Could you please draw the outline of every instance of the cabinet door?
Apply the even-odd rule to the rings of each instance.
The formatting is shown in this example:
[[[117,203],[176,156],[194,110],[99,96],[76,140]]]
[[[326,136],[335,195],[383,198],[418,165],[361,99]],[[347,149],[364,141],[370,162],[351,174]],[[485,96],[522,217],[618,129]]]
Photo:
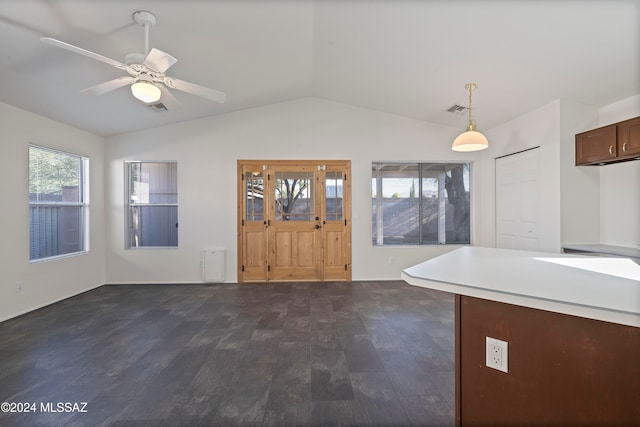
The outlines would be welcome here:
[[[620,123],[618,124],[617,148],[618,157],[622,159],[625,158],[640,156],[640,116]]]
[[[615,159],[617,155],[616,132],[616,125],[610,125],[582,133],[576,135],[576,165],[587,165],[603,163]]]

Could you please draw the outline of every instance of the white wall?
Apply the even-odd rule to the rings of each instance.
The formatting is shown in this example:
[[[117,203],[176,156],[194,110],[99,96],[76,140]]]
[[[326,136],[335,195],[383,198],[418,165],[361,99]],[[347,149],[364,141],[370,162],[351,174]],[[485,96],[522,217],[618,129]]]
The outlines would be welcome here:
[[[632,247],[640,247],[640,161],[632,161],[600,167],[600,242],[604,244]],[[640,116],[640,94],[609,105],[599,110],[599,127],[609,124]]]
[[[563,243],[599,243],[631,247],[640,246],[640,161],[635,161],[602,166],[575,166],[575,134],[580,132],[634,117],[640,116],[640,94],[600,108],[564,100],[558,100],[485,132],[490,142],[490,148],[482,152],[481,173],[477,184],[479,191],[475,194],[480,197],[478,218],[480,231],[477,242],[481,246],[495,246],[495,157],[541,145],[546,181],[541,184],[541,250],[558,252]]]
[[[422,161],[474,160],[479,155],[454,153],[450,149],[451,140],[462,130],[313,98],[299,100],[108,138],[105,145],[108,213],[107,264],[107,283],[124,283],[201,282],[200,258],[202,249],[209,247],[224,247],[228,251],[226,261],[227,281],[237,281],[236,166],[237,159],[343,159],[352,161],[352,247],[354,280],[398,279],[403,268],[452,249],[452,246],[406,247],[372,247],[371,240],[371,164],[375,160]],[[125,160],[178,160],[179,210],[179,249],[124,249],[124,185],[123,164]]]
[[[482,246],[495,247],[495,158],[539,146],[541,163],[544,165],[540,183],[539,239],[540,250],[554,252],[560,251],[560,188],[559,147],[560,129],[559,114],[560,104],[558,100],[494,128],[487,130],[485,134],[489,141],[489,148],[481,152],[481,174],[476,185],[477,195],[481,200],[479,208],[478,223],[480,230],[478,244]]]
[[[575,166],[575,134],[585,130],[597,127],[597,109],[592,106],[562,100],[560,109],[561,131],[560,161],[561,165],[561,244],[598,243],[600,239],[600,169],[596,166]]]
[[[0,212],[0,221],[3,225],[2,242],[0,248],[0,321],[4,320],[102,285],[105,281],[105,262],[103,154],[103,139],[99,137],[5,104],[0,102],[0,128],[2,132],[2,155],[0,159],[0,193],[5,201]],[[90,253],[50,261],[29,263],[28,147],[31,143],[90,157]],[[23,282],[23,292],[17,293],[17,281]]]

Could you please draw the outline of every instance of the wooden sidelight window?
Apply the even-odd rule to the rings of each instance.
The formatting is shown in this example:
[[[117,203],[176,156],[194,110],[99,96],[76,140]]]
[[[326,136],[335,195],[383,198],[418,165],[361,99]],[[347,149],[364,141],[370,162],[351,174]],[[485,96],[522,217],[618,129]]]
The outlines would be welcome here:
[[[238,165],[238,282],[297,281],[351,281],[351,267],[350,180],[350,161],[271,161],[239,160]]]

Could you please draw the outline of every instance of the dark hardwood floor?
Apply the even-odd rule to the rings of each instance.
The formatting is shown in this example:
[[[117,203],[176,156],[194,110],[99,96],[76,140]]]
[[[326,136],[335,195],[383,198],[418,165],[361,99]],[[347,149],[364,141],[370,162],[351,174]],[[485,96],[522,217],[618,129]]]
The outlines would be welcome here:
[[[454,360],[453,295],[414,287],[399,282],[305,283],[262,285],[159,285],[105,286],[0,324],[0,401],[11,403],[16,411],[27,402],[35,412],[0,413],[0,426],[153,426],[248,425],[439,426],[454,425]]]

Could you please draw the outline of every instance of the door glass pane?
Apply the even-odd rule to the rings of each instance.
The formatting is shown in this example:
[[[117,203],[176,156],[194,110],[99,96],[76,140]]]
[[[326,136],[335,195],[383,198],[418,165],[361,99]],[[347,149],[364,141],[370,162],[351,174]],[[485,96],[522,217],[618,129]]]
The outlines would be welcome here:
[[[246,172],[245,177],[246,216],[246,221],[264,221],[264,177],[263,172]]]
[[[313,198],[314,190],[314,172],[276,172],[275,177],[275,217],[276,221],[311,221],[315,219],[315,210]]]
[[[326,185],[326,200],[325,204],[326,208],[325,217],[327,221],[343,221],[343,176],[342,172],[326,172],[325,187]]]

